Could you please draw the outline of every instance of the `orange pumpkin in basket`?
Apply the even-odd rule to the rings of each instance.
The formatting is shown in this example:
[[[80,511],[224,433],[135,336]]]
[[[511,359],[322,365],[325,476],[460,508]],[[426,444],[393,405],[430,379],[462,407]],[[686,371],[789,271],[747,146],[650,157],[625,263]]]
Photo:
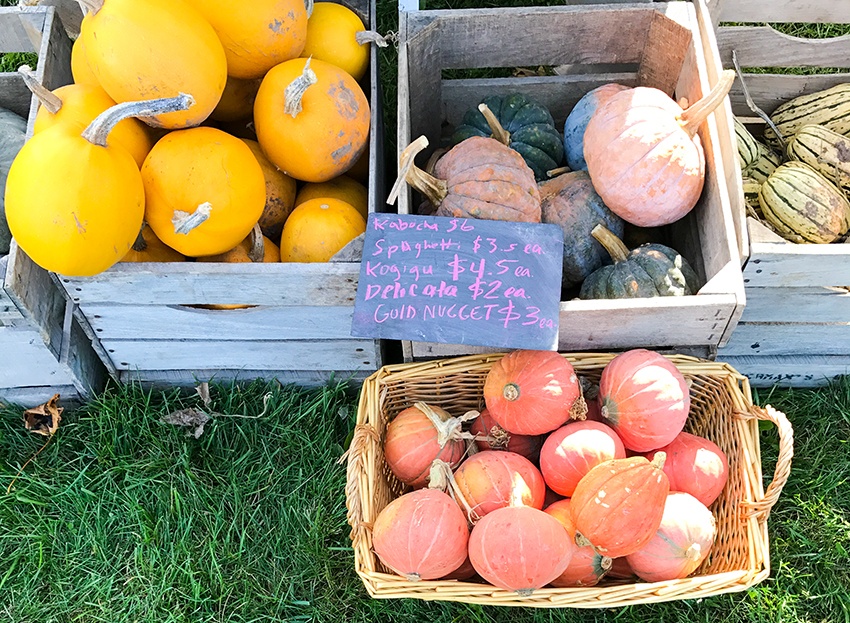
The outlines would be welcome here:
[[[539,435],[555,430],[571,418],[584,418],[586,411],[578,379],[573,366],[562,356],[555,352],[549,351],[518,350],[510,353],[495,363],[487,375],[483,391],[487,409],[498,424],[508,432],[523,435]]]
[[[516,453],[532,461],[537,461],[544,438],[540,436],[516,435],[508,432],[499,425],[486,408],[481,411],[480,416],[473,421],[468,432],[476,436],[476,445],[480,451],[490,450],[505,451]]]
[[[705,156],[697,131],[708,116],[725,98],[735,78],[734,71],[723,72],[721,79],[711,92],[685,111],[664,92],[653,88],[639,87],[615,94],[594,113],[587,127],[584,138],[584,154],[593,186],[609,208],[626,221],[644,228],[669,224],[683,218],[696,204],[702,191],[705,175]]]
[[[728,476],[728,461],[724,452],[712,441],[682,431],[671,443],[659,449],[667,455],[664,468],[670,482],[671,491],[689,493],[706,506],[710,506],[719,496],[724,489]]]
[[[475,454],[463,462],[454,474],[458,492],[469,507],[473,520],[512,503],[527,505],[539,509],[543,508],[546,490],[544,480],[538,469],[528,459],[512,452],[498,451],[485,451]]]
[[[597,553],[589,546],[583,546],[576,549],[565,571],[557,578],[551,582],[552,586],[559,588],[582,586],[595,586],[608,573],[612,565],[612,559]],[[576,531],[570,512],[571,500],[563,499],[552,504],[545,508],[544,512],[556,518],[565,528],[571,541],[574,542]]]
[[[158,239],[150,227],[144,224],[138,236],[131,249],[121,260],[121,262],[182,262],[186,260],[184,256],[166,245]]]

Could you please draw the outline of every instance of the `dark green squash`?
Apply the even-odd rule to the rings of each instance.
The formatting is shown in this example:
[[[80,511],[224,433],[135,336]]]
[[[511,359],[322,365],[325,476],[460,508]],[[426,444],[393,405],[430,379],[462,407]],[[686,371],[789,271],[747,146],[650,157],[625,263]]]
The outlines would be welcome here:
[[[594,189],[588,174],[582,170],[561,175],[540,185],[542,216],[542,222],[557,224],[562,228],[564,235],[564,250],[562,280],[565,288],[578,285],[590,274],[603,265],[608,258],[605,248],[590,235],[594,227],[601,224],[622,238],[624,227],[624,221],[608,209]]]
[[[543,106],[524,95],[516,93],[504,96],[489,96],[476,108],[468,109],[452,137],[452,144],[455,145],[472,136],[490,137],[495,138],[519,153],[534,173],[538,181],[548,179],[547,172],[562,165],[564,157],[563,143],[549,111]]]
[[[660,244],[646,244],[630,251],[613,233],[601,226],[596,226],[591,233],[606,249],[614,261],[614,265],[602,267],[589,276],[583,284],[579,295],[580,299],[605,299],[642,298],[664,296],[679,296],[696,294],[698,287],[697,276],[685,259],[675,250]]]

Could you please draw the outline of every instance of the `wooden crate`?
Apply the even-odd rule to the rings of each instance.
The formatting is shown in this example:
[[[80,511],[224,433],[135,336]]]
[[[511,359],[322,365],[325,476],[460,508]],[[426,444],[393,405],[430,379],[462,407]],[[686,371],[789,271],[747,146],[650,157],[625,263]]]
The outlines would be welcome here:
[[[117,380],[182,385],[213,379],[220,381],[256,378],[276,378],[285,383],[320,384],[331,378],[361,380],[384,364],[379,340],[351,338],[350,329],[359,271],[359,262],[316,264],[224,264],[187,262],[120,264],[90,279],[52,275],[74,303],[74,313],[110,374]],[[382,121],[376,49],[372,48],[370,72],[364,83],[371,107],[369,195],[370,211],[384,204]],[[367,25],[375,21],[375,5],[367,0],[354,0],[344,3],[357,12]],[[199,309],[191,306],[212,304],[251,305],[250,309],[222,310]],[[22,253],[16,254],[14,270],[25,270],[33,263]]]
[[[15,251],[14,244],[11,255],[0,259],[0,389],[0,401],[32,405],[46,400],[56,393],[60,393],[64,402],[81,400],[103,385],[105,377],[104,370],[79,324],[74,321],[64,294],[53,282],[46,272],[31,266],[34,270],[13,271]],[[34,52],[38,54],[36,76],[50,88],[55,88],[70,81],[70,42],[58,21],[53,7],[2,7],[0,11],[0,52]],[[37,105],[18,73],[0,73],[0,105],[29,119],[31,128]]]
[[[754,385],[814,386],[838,375],[850,374],[850,294],[844,286],[850,285],[850,244],[810,245],[795,244],[784,240],[753,219],[746,219],[749,242],[748,258],[743,271],[748,306],[729,344],[719,350],[718,358],[728,362],[749,376]],[[781,34],[763,23],[804,22],[850,23],[850,2],[810,2],[766,0],[715,0],[710,6],[714,20],[720,24],[717,30],[719,57],[724,67],[732,67],[732,53],[735,49],[741,68],[756,67],[782,68],[793,67],[832,68],[831,73],[812,75],[746,74],[745,78],[753,101],[770,115],[780,104],[802,94],[815,92],[850,80],[850,36],[827,40],[806,40]],[[731,95],[733,112],[744,120],[757,136],[765,125],[747,106],[740,86],[737,82]],[[729,22],[754,24],[728,26]],[[745,221],[742,207],[737,217]]]
[[[484,9],[409,12],[400,14],[399,103],[398,145],[403,148],[414,138],[426,134],[432,148],[445,143],[451,127],[459,121],[465,110],[487,95],[521,90],[548,106],[559,128],[578,99],[592,88],[608,82],[651,85],[694,102],[711,86],[695,5],[683,2],[633,5],[565,6],[540,8]],[[706,355],[728,340],[744,306],[744,291],[725,167],[717,148],[720,138],[713,114],[699,132],[706,152],[707,170],[705,190],[695,210],[668,230],[670,238],[698,272],[704,284],[696,296],[624,300],[562,301],[560,309],[560,350],[616,350],[635,347],[686,349]],[[533,67],[570,65],[571,74],[550,76],[448,79],[443,72],[486,67]],[[403,343],[406,361],[488,351],[484,348],[417,342]],[[399,213],[413,213],[416,202],[409,189],[399,196]]]

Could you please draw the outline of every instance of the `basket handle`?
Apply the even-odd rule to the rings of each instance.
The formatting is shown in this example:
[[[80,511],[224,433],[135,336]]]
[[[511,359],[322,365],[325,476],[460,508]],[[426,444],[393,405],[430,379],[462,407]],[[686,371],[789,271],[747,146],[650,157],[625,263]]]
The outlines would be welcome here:
[[[364,536],[366,525],[363,521],[363,513],[360,494],[360,478],[365,469],[365,452],[370,441],[380,443],[380,436],[371,425],[357,424],[349,448],[341,457],[339,462],[347,461],[346,483],[345,490],[347,505],[347,520],[352,529],[350,535],[354,548]]]
[[[762,523],[766,521],[772,508],[776,503],[790,475],[792,457],[794,452],[793,447],[793,428],[785,414],[767,405],[764,409],[753,405],[748,412],[738,414],[744,419],[754,419],[771,422],[777,427],[779,436],[779,451],[773,479],[760,501],[742,503],[745,520],[755,516]]]

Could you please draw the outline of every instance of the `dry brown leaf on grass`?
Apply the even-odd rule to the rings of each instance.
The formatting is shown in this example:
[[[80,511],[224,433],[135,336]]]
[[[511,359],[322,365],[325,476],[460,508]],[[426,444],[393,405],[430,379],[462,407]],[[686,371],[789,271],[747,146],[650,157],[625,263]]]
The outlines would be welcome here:
[[[205,426],[209,421],[217,417],[226,417],[256,419],[263,417],[267,413],[272,393],[267,393],[263,398],[263,410],[259,415],[253,416],[242,414],[224,414],[212,410],[212,402],[208,382],[202,382],[195,389],[203,404],[209,411],[208,413],[201,409],[192,407],[174,411],[162,417],[161,421],[175,426],[194,429],[188,432],[186,436],[193,436],[197,440],[203,435]]]
[[[53,435],[59,427],[61,420],[61,415],[64,411],[64,407],[58,405],[60,394],[55,394],[50,400],[45,403],[24,411],[23,416],[24,422],[26,429],[38,434],[49,437]]]

